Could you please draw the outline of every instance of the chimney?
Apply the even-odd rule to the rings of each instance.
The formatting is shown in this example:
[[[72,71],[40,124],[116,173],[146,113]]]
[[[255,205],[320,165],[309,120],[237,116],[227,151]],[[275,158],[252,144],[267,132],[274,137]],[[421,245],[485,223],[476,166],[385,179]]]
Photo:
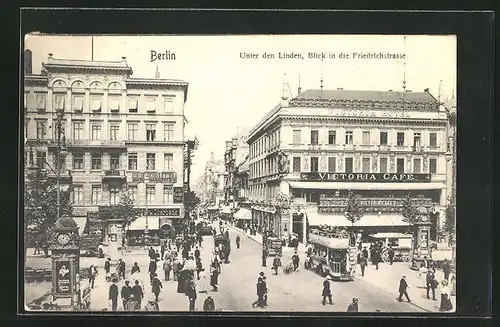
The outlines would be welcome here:
[[[300,74],[299,76],[298,89],[298,93],[299,95],[302,91],[302,89],[300,85]]]
[[[425,94],[426,93],[430,93],[430,89],[429,88],[425,88],[427,89],[424,89]]]
[[[24,52],[24,72],[26,75],[31,74],[32,74],[32,51],[28,49],[27,48]]]
[[[393,92],[393,90],[391,89],[389,90],[387,91],[389,92]]]
[[[408,93],[409,92],[413,92],[411,90],[408,90],[404,91]]]

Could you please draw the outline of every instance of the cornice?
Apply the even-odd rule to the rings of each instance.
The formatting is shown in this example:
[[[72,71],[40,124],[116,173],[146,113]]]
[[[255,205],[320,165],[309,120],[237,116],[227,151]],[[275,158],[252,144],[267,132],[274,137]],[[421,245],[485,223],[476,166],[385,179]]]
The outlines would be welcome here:
[[[390,124],[399,125],[411,124],[420,125],[447,125],[447,119],[426,119],[404,118],[395,118],[373,117],[330,117],[308,116],[286,116],[282,117],[284,126],[286,124],[290,125],[293,124],[308,124],[306,123],[319,124],[326,123],[330,124],[333,122],[337,123],[342,122],[350,122],[358,124],[378,124],[382,123],[392,125]]]
[[[407,110],[427,112],[436,112],[438,109],[438,104],[430,101],[382,101],[348,100],[322,99],[294,99],[290,101],[289,107],[306,107],[344,109],[379,110]]]

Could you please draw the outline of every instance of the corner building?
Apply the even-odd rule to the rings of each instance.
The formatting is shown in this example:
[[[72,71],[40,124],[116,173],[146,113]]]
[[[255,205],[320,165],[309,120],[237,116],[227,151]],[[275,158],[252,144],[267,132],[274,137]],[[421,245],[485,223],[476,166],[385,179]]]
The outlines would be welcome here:
[[[252,208],[253,222],[260,228],[268,229],[285,238],[291,233],[297,233],[302,243],[306,241],[309,226],[352,226],[345,217],[346,198],[350,190],[362,197],[360,204],[365,214],[354,226],[364,235],[376,232],[406,232],[407,226],[401,215],[402,200],[408,191],[419,207],[426,209],[431,227],[430,240],[436,240],[438,226],[444,222],[444,210],[448,196],[447,191],[447,117],[436,99],[428,92],[360,91],[338,90],[306,90],[290,100],[284,96],[281,103],[266,115],[249,133],[248,141],[250,148],[249,197],[254,204]],[[276,198],[279,193],[292,197],[291,205],[282,208]]]
[[[152,237],[173,231],[184,216],[183,199],[173,194],[183,194],[184,105],[187,98],[188,83],[180,80],[135,78],[131,77],[133,70],[127,64],[125,56],[121,61],[111,62],[56,59],[50,53],[48,60],[42,64],[41,75],[35,75],[28,71],[25,75],[24,97],[25,109],[24,131],[27,141],[25,148],[25,164],[29,162],[28,154],[30,148],[34,149],[34,156],[38,166],[45,166],[45,161],[55,169],[56,134],[53,129],[56,110],[63,110],[63,142],[67,150],[60,160],[62,183],[72,184],[74,218],[80,227],[80,232],[96,229],[103,231],[106,242],[115,242],[120,246],[125,232],[121,230],[121,218],[110,215],[110,208],[119,202],[121,193],[127,190],[133,199],[138,217],[132,224],[128,232],[131,240],[143,233],[146,226]],[[48,169],[50,176],[56,176]]]

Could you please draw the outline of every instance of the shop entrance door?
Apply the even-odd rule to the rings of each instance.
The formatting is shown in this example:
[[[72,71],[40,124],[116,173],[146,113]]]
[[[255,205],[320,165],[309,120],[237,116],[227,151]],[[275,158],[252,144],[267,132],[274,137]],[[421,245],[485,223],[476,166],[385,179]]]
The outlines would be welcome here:
[[[303,214],[293,214],[292,231],[292,232],[297,234],[298,236],[299,241],[302,241],[303,239]]]

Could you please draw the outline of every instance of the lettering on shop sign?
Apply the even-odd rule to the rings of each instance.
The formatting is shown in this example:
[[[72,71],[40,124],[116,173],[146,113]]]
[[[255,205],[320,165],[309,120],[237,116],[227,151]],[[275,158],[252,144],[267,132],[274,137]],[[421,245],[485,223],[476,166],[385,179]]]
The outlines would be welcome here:
[[[176,172],[136,172],[132,173],[132,182],[137,182],[139,183],[144,182],[145,178],[149,179],[150,184],[151,183],[163,183],[172,184],[176,183],[177,179],[176,176],[177,178]]]
[[[431,174],[414,174],[382,173],[332,173],[310,172],[305,172],[300,174],[300,179],[304,181],[322,181],[351,182],[391,182],[395,183],[430,182],[431,180]]]
[[[155,216],[179,217],[180,217],[181,213],[180,208],[154,208],[142,209],[136,208],[138,209],[135,209],[138,215],[142,215]]]
[[[372,117],[395,118],[409,118],[410,116],[408,112],[402,111],[382,111],[360,110],[339,110],[332,114],[340,116],[351,117]]]

